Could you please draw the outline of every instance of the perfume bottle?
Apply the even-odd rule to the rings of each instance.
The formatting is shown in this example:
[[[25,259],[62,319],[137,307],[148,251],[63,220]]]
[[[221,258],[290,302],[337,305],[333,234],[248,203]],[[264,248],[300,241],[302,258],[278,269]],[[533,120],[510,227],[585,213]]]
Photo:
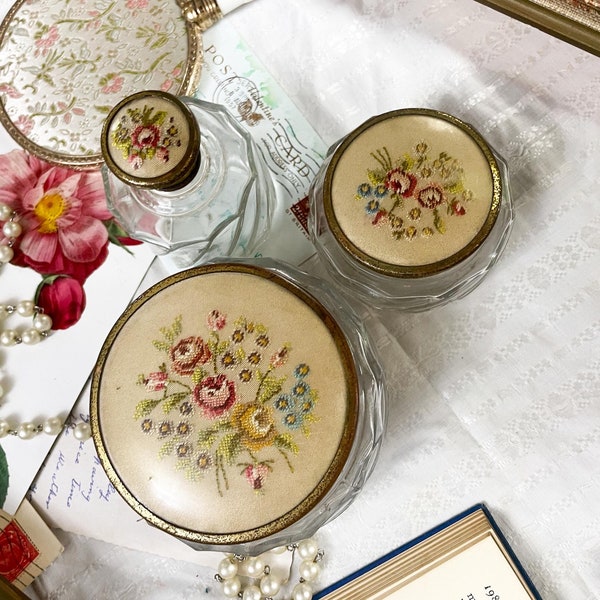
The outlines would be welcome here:
[[[177,97],[161,91],[144,91],[126,97],[109,113],[102,130],[101,145],[104,162],[102,171],[108,206],[121,225],[132,238],[148,243],[158,255],[164,255],[178,270],[206,262],[216,257],[251,257],[269,232],[275,200],[274,186],[264,159],[250,136],[222,106],[188,97]]]

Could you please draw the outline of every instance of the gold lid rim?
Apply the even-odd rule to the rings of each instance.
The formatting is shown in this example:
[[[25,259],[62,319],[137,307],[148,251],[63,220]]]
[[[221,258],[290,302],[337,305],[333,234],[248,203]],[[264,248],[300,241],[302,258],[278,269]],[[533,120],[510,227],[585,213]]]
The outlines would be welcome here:
[[[177,96],[160,90],[144,90],[123,98],[110,112],[104,122],[101,134],[101,153],[107,168],[119,179],[128,184],[139,188],[164,190],[177,189],[181,183],[188,183],[198,167],[200,156],[200,135],[199,126],[190,108]],[[186,152],[181,161],[165,174],[155,177],[137,177],[122,170],[113,159],[109,147],[109,141],[110,129],[115,117],[123,107],[132,102],[146,98],[156,98],[157,97],[166,100],[177,107],[181,112],[187,123],[190,134],[188,146],[192,151]]]
[[[419,278],[438,274],[464,261],[482,245],[491,231],[497,219],[502,201],[503,185],[498,163],[492,149],[478,131],[467,123],[448,113],[428,108],[406,108],[389,111],[368,119],[344,138],[334,151],[325,173],[323,185],[323,205],[325,217],[334,238],[349,255],[363,266],[377,273],[396,278]],[[472,240],[459,251],[439,261],[421,265],[406,265],[391,263],[376,259],[359,248],[346,235],[336,217],[331,191],[334,174],[339,161],[350,144],[365,131],[377,123],[395,117],[412,115],[435,117],[451,123],[472,137],[484,156],[490,168],[492,179],[492,199],[489,212],[481,228]]]
[[[282,276],[266,268],[238,263],[219,263],[200,266],[170,276],[150,288],[130,304],[111,329],[101,349],[98,360],[92,373],[90,399],[90,421],[93,439],[100,462],[111,483],[129,506],[149,523],[159,529],[186,541],[209,546],[231,546],[257,541],[281,532],[305,516],[323,500],[339,478],[351,452],[357,432],[359,413],[359,384],[351,349],[344,333],[331,313],[313,296]],[[135,312],[158,293],[170,286],[186,279],[209,273],[219,272],[246,273],[274,281],[305,302],[321,318],[335,340],[340,355],[347,381],[347,410],[342,436],[336,452],[325,474],[315,487],[300,503],[278,518],[252,529],[226,533],[215,533],[198,531],[181,526],[162,518],[137,499],[120,476],[113,464],[103,438],[100,420],[101,403],[100,390],[104,367],[113,344],[122,329]]]

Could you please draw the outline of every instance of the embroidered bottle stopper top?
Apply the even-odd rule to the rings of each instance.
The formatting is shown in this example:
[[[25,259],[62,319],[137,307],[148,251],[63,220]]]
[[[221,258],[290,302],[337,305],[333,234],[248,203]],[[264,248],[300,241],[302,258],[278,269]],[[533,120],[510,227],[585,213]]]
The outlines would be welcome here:
[[[118,178],[133,186],[150,189],[171,190],[180,188],[191,181],[198,170],[200,159],[200,133],[198,124],[190,109],[175,96],[159,91],[142,91],[125,98],[110,111],[102,130],[101,148],[106,165]]]
[[[198,83],[202,65],[202,30],[221,15],[213,9],[208,23],[181,8],[177,0],[147,0],[142,7],[137,2],[105,2],[97,11],[89,3],[66,0],[18,0],[9,11],[0,26],[0,63],[3,67],[0,109],[0,121],[21,147],[47,161],[75,168],[97,168],[101,166],[100,133],[108,110],[123,98],[143,89],[163,89],[179,95],[189,94]],[[201,3],[200,16],[207,14],[203,5],[216,3],[207,1]]]
[[[146,291],[124,312],[106,339],[93,374],[91,400],[91,426],[99,457],[113,485],[139,514],[152,524],[184,540],[212,547],[250,542],[280,532],[314,509],[336,482],[345,465],[356,434],[358,414],[357,374],[350,347],[336,320],[319,301],[277,273],[251,264],[224,263],[199,267],[173,275]]]
[[[345,138],[335,151],[327,168],[323,188],[324,213],[329,227],[337,241],[349,255],[361,265],[378,273],[395,277],[420,277],[437,273],[449,268],[471,255],[482,244],[496,221],[502,194],[501,179],[494,154],[481,136],[469,125],[450,115],[427,109],[405,109],[383,114],[369,120]]]

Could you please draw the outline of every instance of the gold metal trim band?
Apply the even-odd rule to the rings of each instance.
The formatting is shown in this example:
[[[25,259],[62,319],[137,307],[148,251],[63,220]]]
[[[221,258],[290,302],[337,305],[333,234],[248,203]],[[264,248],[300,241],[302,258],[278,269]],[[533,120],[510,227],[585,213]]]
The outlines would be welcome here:
[[[216,0],[177,0],[180,6],[184,17],[187,21],[200,27],[201,31],[204,31],[223,18],[223,14]]]

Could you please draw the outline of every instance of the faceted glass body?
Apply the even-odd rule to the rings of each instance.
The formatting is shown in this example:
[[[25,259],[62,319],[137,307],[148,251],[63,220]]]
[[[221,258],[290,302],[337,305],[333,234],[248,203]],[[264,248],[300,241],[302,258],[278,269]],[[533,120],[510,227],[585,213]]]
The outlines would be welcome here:
[[[131,237],[149,243],[157,254],[165,255],[178,268],[185,268],[205,262],[215,257],[236,256],[251,256],[269,231],[275,196],[269,171],[257,147],[249,135],[222,106],[191,98],[181,98],[191,111],[200,128],[200,167],[193,180],[182,188],[172,191],[142,189],[126,183],[116,177],[104,164],[102,171],[109,209]]]

